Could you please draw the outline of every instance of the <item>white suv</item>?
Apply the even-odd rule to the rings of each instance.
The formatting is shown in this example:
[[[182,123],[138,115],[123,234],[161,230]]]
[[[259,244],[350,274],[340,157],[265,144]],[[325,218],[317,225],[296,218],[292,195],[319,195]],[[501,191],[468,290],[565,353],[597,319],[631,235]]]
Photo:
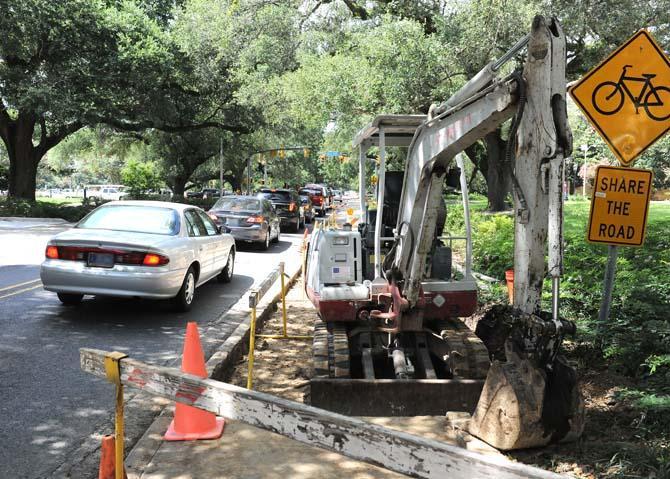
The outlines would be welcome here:
[[[127,194],[116,187],[105,187],[101,189],[100,196],[102,200],[112,200],[114,201],[122,199]]]

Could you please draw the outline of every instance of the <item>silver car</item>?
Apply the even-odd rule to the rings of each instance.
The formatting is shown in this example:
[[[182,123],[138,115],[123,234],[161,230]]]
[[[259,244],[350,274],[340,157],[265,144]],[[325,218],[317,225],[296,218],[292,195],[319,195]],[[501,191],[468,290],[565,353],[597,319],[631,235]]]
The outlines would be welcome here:
[[[254,243],[264,250],[268,249],[271,242],[276,243],[280,241],[280,221],[275,209],[269,200],[252,196],[230,195],[219,199],[209,211],[210,217],[230,231],[234,238],[238,241]]]
[[[85,294],[124,297],[137,297],[173,300],[176,310],[187,311],[193,303],[196,288],[214,277],[223,282],[230,282],[234,271],[235,243],[231,234],[222,233],[220,229],[203,210],[189,205],[155,201],[125,201],[108,203],[91,212],[74,227],[53,237],[48,243],[40,273],[45,290],[56,292],[61,302],[67,305],[79,304]]]

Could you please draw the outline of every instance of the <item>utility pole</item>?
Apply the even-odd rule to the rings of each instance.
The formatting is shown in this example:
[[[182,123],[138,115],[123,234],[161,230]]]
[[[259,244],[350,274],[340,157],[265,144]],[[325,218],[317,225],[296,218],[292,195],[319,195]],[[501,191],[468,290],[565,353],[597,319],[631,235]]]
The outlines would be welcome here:
[[[250,196],[251,186],[251,162],[252,156],[247,157],[247,187],[246,194]]]
[[[223,140],[221,137],[220,142],[220,193],[220,197],[224,196],[223,178],[224,174],[223,167]]]

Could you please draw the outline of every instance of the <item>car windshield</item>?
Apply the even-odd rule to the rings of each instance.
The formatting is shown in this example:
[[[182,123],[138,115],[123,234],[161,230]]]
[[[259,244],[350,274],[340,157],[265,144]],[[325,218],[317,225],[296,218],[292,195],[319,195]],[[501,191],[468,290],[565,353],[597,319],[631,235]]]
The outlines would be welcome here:
[[[320,195],[323,193],[319,190],[311,189],[303,188],[305,189],[301,189],[300,192],[301,194],[314,195]]]
[[[260,199],[249,198],[223,197],[216,202],[212,208],[213,210],[236,211],[256,211],[260,210]]]
[[[112,230],[167,235],[178,235],[180,225],[178,213],[174,209],[160,207],[136,205],[115,205],[99,207],[77,224],[76,228],[87,229],[107,229]]]
[[[260,197],[272,201],[276,201],[287,202],[291,201],[291,196],[289,192],[276,191],[274,192],[261,192],[257,195]]]

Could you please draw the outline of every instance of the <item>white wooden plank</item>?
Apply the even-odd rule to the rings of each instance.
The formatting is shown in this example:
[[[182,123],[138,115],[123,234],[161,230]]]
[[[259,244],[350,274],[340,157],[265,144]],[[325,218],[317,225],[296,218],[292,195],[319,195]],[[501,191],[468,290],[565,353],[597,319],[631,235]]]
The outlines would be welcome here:
[[[430,440],[371,424],[358,419],[337,414],[255,391],[208,379],[202,379],[173,368],[159,367],[126,358],[120,362],[121,380],[124,385],[213,412],[218,415],[287,436],[303,443],[324,448],[344,455],[418,478],[437,478],[464,479],[481,478],[514,479],[529,478],[546,479],[563,477],[551,472],[512,462],[500,457],[485,456],[438,441]],[[104,360],[105,351],[84,348],[80,350],[81,370],[105,378]]]

